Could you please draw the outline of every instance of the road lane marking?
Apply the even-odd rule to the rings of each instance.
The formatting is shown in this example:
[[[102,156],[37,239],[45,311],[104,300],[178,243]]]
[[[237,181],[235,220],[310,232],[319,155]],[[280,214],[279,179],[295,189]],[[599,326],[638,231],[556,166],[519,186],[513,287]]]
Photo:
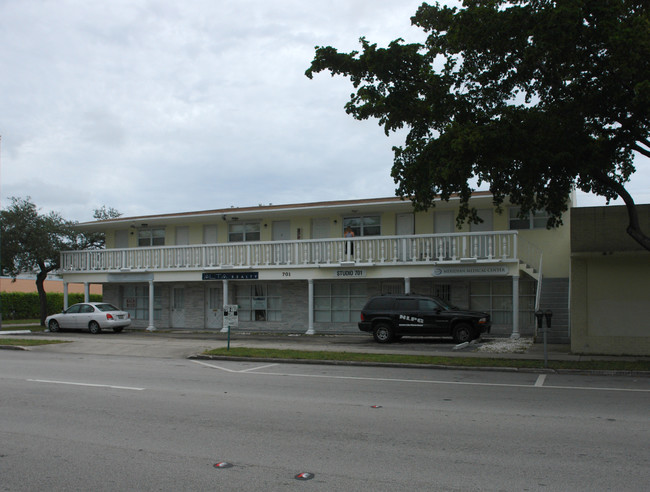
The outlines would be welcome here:
[[[386,378],[351,376],[340,376],[316,374],[277,373],[261,372],[246,372],[252,369],[240,370],[232,370],[217,365],[194,360],[192,362],[208,367],[225,371],[230,373],[263,375],[270,376],[313,378],[343,380],[373,381],[378,382],[420,383],[429,384],[454,385],[493,387],[532,388],[537,387],[547,389],[557,389],[578,390],[601,391],[631,392],[640,393],[650,393],[650,389],[618,388],[594,387],[568,386],[552,386],[539,384],[540,378],[538,377],[534,385],[528,384],[492,383],[457,381],[429,380],[396,378]]]
[[[534,385],[536,387],[542,387],[544,384],[546,378],[546,374],[542,374],[538,376],[537,380]]]
[[[86,383],[70,382],[64,381],[42,380],[38,379],[27,379],[27,381],[51,384],[58,384],[78,386],[89,387],[98,387],[116,389],[130,390],[137,391],[142,391],[146,389],[146,388],[131,387],[111,385],[96,384]]]

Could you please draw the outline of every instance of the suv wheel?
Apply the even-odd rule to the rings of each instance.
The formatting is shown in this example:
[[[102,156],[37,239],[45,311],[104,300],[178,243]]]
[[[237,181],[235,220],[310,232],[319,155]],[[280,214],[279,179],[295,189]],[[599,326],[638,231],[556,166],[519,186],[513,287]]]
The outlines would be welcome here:
[[[458,344],[471,341],[473,339],[473,335],[471,326],[465,323],[461,323],[456,326],[453,331],[453,337],[454,341]]]
[[[373,332],[374,339],[379,343],[390,343],[393,338],[393,332],[392,327],[385,323],[379,323],[375,328]]]

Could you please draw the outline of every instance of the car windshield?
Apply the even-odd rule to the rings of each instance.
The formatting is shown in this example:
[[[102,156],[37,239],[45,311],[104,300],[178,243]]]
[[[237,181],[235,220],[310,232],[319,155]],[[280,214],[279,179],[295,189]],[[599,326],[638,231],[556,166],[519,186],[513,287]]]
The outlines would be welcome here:
[[[119,309],[113,305],[105,303],[106,304],[97,304],[96,307],[99,310],[103,312],[114,311],[119,311]]]
[[[440,305],[441,308],[445,310],[456,310],[457,308],[442,299],[436,297],[435,299],[434,297],[435,302]]]

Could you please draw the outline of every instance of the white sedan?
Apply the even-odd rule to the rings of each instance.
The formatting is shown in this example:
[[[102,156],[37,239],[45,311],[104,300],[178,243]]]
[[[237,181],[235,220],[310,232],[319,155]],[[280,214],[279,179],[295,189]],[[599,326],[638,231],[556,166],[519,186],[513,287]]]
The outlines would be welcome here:
[[[45,323],[50,332],[56,332],[63,328],[78,329],[86,329],[93,334],[98,334],[103,329],[111,328],[115,332],[121,332],[123,329],[131,324],[130,314],[117,308],[112,304],[100,302],[76,303],[61,313],[53,315],[47,317]]]

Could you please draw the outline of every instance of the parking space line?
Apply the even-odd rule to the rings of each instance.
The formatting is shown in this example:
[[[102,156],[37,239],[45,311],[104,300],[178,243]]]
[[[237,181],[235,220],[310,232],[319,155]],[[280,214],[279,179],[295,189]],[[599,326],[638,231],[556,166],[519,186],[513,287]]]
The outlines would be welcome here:
[[[234,370],[213,364],[211,364],[196,360],[191,360],[191,362],[202,365],[208,367],[217,369],[232,373],[245,373],[258,370],[263,369],[271,367],[279,365],[276,363],[264,365],[263,366],[253,367],[241,370]]]
[[[650,389],[618,388],[576,386],[544,385],[546,377],[546,375],[540,375],[534,384],[492,383],[460,381],[429,380],[419,379],[391,378],[368,377],[358,376],[340,376],[321,374],[314,374],[259,372],[249,372],[254,370],[256,371],[262,368],[280,364],[275,364],[242,370],[233,370],[220,366],[196,360],[191,361],[207,367],[221,370],[232,373],[247,374],[282,377],[318,378],[323,379],[386,382],[413,383],[468,386],[498,387],[529,388],[538,387],[550,390],[552,389],[575,390],[600,391],[632,392],[639,393],[650,393]]]
[[[263,366],[255,367],[239,371],[243,373],[246,372],[254,371],[271,367],[279,365],[276,363],[272,363],[274,364],[268,364]]]

